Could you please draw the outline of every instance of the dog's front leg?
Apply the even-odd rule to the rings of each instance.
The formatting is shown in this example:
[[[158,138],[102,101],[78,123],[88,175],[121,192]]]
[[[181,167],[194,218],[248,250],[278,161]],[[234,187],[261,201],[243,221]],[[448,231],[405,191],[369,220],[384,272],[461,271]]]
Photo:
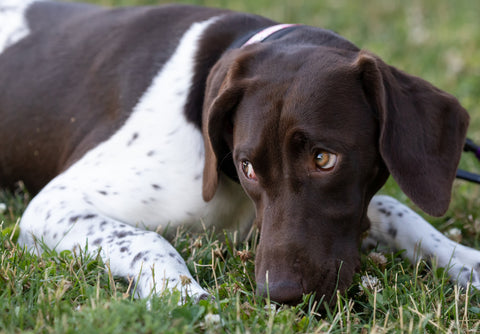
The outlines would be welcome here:
[[[370,203],[368,210],[368,216],[371,222],[371,228],[368,237],[363,244],[379,244],[395,250],[405,250],[404,254],[410,261],[415,262],[423,258],[436,262],[438,266],[446,268],[451,278],[463,287],[470,281],[475,288],[480,289],[480,251],[459,244],[449,239],[433,227],[415,212],[389,196],[375,196]]]
[[[28,206],[21,220],[19,243],[26,246],[31,252],[41,253],[41,241],[48,247],[58,251],[69,250],[80,247],[95,255],[99,249],[103,260],[108,264],[113,275],[135,280],[135,297],[143,298],[147,297],[152,293],[160,293],[166,289],[177,289],[181,291],[183,299],[188,295],[198,300],[207,297],[208,293],[193,279],[184,261],[172,245],[157,233],[141,229],[116,220],[101,213],[91,204],[86,196],[58,185],[51,185],[39,193]]]

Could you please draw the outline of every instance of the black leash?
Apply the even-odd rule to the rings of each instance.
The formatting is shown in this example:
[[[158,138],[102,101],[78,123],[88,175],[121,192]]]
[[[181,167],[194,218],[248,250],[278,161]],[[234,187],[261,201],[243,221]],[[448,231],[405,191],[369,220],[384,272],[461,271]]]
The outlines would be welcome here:
[[[456,177],[460,179],[480,184],[480,175],[473,173],[460,169],[458,169],[457,172]],[[474,153],[477,159],[480,160],[480,147],[473,142],[472,140],[467,138],[464,147],[464,152],[467,152]]]

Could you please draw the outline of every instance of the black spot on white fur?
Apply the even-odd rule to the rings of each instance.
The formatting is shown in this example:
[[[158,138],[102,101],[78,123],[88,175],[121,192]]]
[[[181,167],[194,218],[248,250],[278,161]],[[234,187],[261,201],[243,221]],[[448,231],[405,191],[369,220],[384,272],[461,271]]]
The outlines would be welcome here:
[[[83,199],[84,202],[90,205],[94,205],[93,204],[89,199],[88,197],[84,196]]]
[[[130,231],[127,232],[123,231],[114,231],[113,233],[114,237],[119,238],[123,238],[127,236],[131,236],[135,234],[134,233]]]
[[[379,209],[378,211],[383,214],[387,216],[388,218],[391,214],[391,211],[389,211],[385,209],[381,208],[383,209]]]
[[[391,225],[390,225],[387,232],[394,240],[396,237],[398,232],[396,228],[395,228]]]
[[[88,231],[87,236],[91,236],[95,234],[96,230],[95,226],[94,225],[90,225],[88,229]]]
[[[131,268],[133,268],[137,261],[139,261],[142,257],[148,253],[149,252],[140,252],[136,254],[132,261],[130,265]]]
[[[136,131],[134,134],[133,132],[131,139],[128,141],[127,146],[128,146],[132,145],[135,140],[139,137],[139,135]]]
[[[75,215],[77,216],[73,216],[69,218],[69,223],[72,224],[76,222],[80,217],[79,215]]]

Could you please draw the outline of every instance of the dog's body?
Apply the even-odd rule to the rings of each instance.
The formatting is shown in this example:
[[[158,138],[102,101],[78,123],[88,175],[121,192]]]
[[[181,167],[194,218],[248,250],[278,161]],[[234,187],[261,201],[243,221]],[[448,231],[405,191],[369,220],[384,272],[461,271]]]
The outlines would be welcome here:
[[[455,99],[422,81],[394,69],[330,31],[304,26],[292,27],[261,43],[243,44],[250,36],[276,23],[260,17],[221,10],[183,6],[106,9],[88,5],[25,0],[0,0],[0,169],[0,186],[7,187],[21,179],[35,195],[22,218],[20,242],[35,250],[38,239],[59,250],[88,245],[90,253],[100,249],[113,274],[137,279],[139,298],[168,287],[180,287],[181,276],[191,277],[185,264],[173,247],[153,230],[161,226],[198,225],[248,230],[256,214],[256,222],[262,232],[256,262],[258,292],[264,293],[268,272],[270,296],[279,302],[296,302],[305,292],[317,292],[318,296],[333,294],[335,288],[345,289],[358,265],[358,244],[372,221],[372,236],[391,247],[407,248],[408,257],[437,257],[440,266],[451,265],[450,275],[464,285],[470,280],[478,287],[479,253],[449,241],[409,209],[386,196],[372,199],[367,218],[367,205],[391,172],[404,191],[427,212],[439,215],[446,209],[469,118]],[[193,279],[188,292],[201,298],[207,294]],[[406,147],[405,154],[393,152],[395,146]],[[444,132],[449,142],[440,140]]]

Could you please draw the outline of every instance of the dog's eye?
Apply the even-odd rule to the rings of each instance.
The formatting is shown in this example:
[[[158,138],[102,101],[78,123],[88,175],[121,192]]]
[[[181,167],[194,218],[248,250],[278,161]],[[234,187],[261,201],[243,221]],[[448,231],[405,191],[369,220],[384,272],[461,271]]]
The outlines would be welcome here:
[[[257,180],[257,178],[252,165],[249,161],[242,161],[242,166],[241,164],[242,170],[246,178],[252,180]]]
[[[323,170],[328,170],[332,169],[335,165],[337,160],[337,156],[336,154],[325,151],[320,151],[315,157],[315,163],[317,167]]]

